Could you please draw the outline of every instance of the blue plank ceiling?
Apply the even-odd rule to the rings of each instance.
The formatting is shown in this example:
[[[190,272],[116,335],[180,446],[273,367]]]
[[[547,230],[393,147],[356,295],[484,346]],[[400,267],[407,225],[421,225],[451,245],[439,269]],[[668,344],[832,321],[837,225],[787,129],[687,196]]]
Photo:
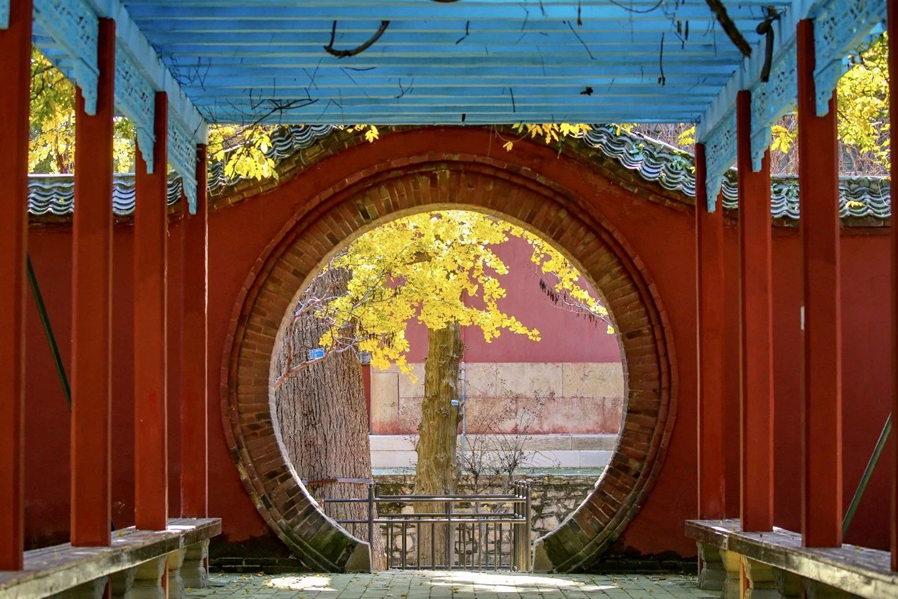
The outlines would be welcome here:
[[[826,100],[844,69],[844,57],[885,18],[885,0],[720,0],[747,45],[748,57],[728,37],[705,0],[347,0],[35,0],[36,44],[81,87],[90,110],[96,77],[95,36],[97,16],[116,19],[118,40],[116,75],[118,109],[135,123],[144,156],[152,147],[152,92],[166,90],[172,103],[169,137],[169,162],[185,179],[185,193],[193,199],[193,144],[204,141],[206,124],[369,124],[382,125],[659,122],[697,122],[698,140],[707,145],[709,194],[712,204],[724,173],[735,162],[735,96],[741,90],[752,91],[752,146],[755,169],[770,140],[770,126],[795,103],[795,32],[798,19],[814,18],[817,50],[818,113],[827,111]],[[757,31],[774,14],[768,38]]]
[[[124,0],[126,8],[189,98],[209,122],[245,123],[506,124],[522,122],[581,122],[650,121],[689,122],[697,120],[742,63],[742,55],[721,30],[704,0],[625,0],[540,1],[473,0],[445,3],[422,0],[308,2],[200,0]],[[791,8],[789,0],[742,0],[728,5],[728,12],[751,45],[760,42],[755,29],[765,19],[766,7]],[[324,50],[332,40],[335,50],[354,49],[372,38],[387,20],[383,34],[368,48],[355,56],[336,57]]]

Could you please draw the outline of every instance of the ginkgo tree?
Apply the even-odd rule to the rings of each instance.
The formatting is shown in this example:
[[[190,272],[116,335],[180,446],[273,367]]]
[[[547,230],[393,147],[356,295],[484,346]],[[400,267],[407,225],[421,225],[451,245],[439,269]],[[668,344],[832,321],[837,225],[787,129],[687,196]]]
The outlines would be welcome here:
[[[463,354],[462,327],[478,329],[488,343],[505,334],[520,335],[539,342],[540,331],[503,310],[501,301],[508,294],[501,280],[510,270],[495,250],[512,236],[525,240],[531,249],[531,262],[540,275],[541,286],[533,292],[544,293],[560,307],[577,312],[612,333],[610,315],[570,260],[541,237],[494,216],[463,210],[442,210],[399,218],[367,232],[333,257],[307,287],[310,291],[301,296],[287,328],[324,326],[318,340],[322,352],[297,351],[290,340],[303,337],[300,331],[288,331],[285,362],[274,385],[276,391],[295,376],[336,354],[344,357],[363,353],[370,357],[371,365],[382,370],[395,365],[408,376],[414,377],[408,362],[410,347],[406,332],[413,323],[425,326],[428,332],[428,351],[424,369],[424,391],[418,437],[415,493],[436,495],[456,492],[459,473],[456,445],[459,419],[459,370]],[[334,389],[333,405],[352,391]],[[422,537],[421,543],[443,547],[440,540]],[[426,511],[435,507],[423,504],[417,508]]]

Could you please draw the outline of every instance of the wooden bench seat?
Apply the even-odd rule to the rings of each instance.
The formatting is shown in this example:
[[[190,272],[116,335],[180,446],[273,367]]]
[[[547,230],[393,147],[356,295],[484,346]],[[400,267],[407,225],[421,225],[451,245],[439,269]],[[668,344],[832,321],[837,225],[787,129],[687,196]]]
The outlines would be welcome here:
[[[24,571],[0,571],[0,597],[47,597],[132,568],[212,538],[221,533],[221,520],[217,518],[203,519],[170,519],[166,531],[146,531],[129,528],[112,532],[112,547],[91,548],[76,547],[66,544],[43,548],[26,552],[24,556]]]
[[[700,543],[728,551],[784,572],[840,590],[852,595],[874,598],[898,598],[898,573],[891,572],[889,552],[849,545],[838,548],[803,548],[800,534],[779,528],[767,533],[746,533],[741,531],[740,521],[736,519],[724,520],[695,520],[686,522],[686,535]]]

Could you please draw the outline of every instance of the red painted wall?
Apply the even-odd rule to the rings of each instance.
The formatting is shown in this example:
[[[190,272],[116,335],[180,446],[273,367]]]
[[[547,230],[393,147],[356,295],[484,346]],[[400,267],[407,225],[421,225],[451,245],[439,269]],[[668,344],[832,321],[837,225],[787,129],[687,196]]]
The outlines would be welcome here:
[[[694,516],[696,467],[694,218],[691,213],[668,208],[641,198],[549,148],[522,142],[502,158],[535,170],[588,201],[629,242],[653,278],[669,320],[676,353],[677,414],[664,467],[648,501],[620,539],[617,550],[647,554],[673,552],[683,556],[695,555],[695,544],[683,535],[683,520]],[[220,405],[221,360],[234,302],[254,261],[291,215],[309,198],[366,166],[401,156],[426,154],[435,148],[448,152],[486,154],[497,147],[483,130],[454,129],[450,135],[438,129],[391,134],[374,143],[347,149],[268,193],[212,213],[210,217],[209,377],[211,513],[224,519],[224,533],[219,542],[278,544],[253,506],[232,463],[223,433]],[[888,410],[888,239],[883,236],[849,235],[843,240],[845,437],[845,497],[850,498]],[[64,540],[68,524],[68,415],[33,307],[28,326],[28,389],[26,419],[26,511],[28,540],[33,544]],[[797,238],[792,231],[777,234],[774,241],[774,298],[777,413],[776,479],[778,523],[794,529],[798,521],[798,435],[799,283]],[[115,236],[114,432],[114,514],[117,527],[131,524],[133,507],[131,299],[131,231],[121,226]],[[65,231],[32,229],[30,249],[63,350],[70,343],[70,235]],[[888,539],[886,463],[882,465],[857,518],[849,541],[885,548]],[[733,411],[727,425],[732,440],[727,458],[733,482],[728,489],[731,505],[737,514],[738,413],[736,309],[739,295],[735,280],[731,278],[728,291],[730,303],[728,353],[732,366],[729,389]],[[728,273],[739,272],[734,227],[728,231]],[[177,428],[172,429],[172,481],[177,473]],[[171,422],[177,423],[177,397],[170,396]],[[177,227],[173,227],[171,241],[176,249]]]

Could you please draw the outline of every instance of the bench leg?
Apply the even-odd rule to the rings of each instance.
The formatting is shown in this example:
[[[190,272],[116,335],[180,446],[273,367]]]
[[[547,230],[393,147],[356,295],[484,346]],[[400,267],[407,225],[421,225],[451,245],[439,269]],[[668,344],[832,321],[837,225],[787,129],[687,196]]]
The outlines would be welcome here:
[[[138,567],[136,566],[115,573],[110,576],[110,585],[111,597],[114,599],[130,597],[130,592],[133,586]]]
[[[820,582],[809,579],[803,579],[802,582],[807,599],[848,599],[856,596],[845,591],[830,586]]]
[[[768,565],[742,556],[742,562],[745,574],[748,584],[745,594],[745,599],[781,599],[781,595],[777,589],[773,569]]]
[[[698,587],[703,590],[713,590],[722,591],[727,577],[727,573],[721,559],[720,551],[717,547],[699,542],[697,543],[699,556],[701,563],[701,569],[698,581]]]
[[[55,599],[102,599],[104,594],[107,583],[107,577],[102,577],[51,596]]]
[[[741,555],[723,549],[719,549],[721,561],[726,571],[726,578],[723,583],[722,596],[725,599],[741,599],[742,582],[741,581]]]
[[[182,581],[181,570],[185,559],[186,549],[181,549],[168,554],[167,558],[168,580],[168,599],[181,599],[184,595],[184,585]]]
[[[802,579],[797,575],[781,569],[775,568],[773,570],[776,587],[782,597],[789,598],[802,598]]]
[[[206,568],[206,561],[208,554],[209,540],[207,540],[186,547],[184,551],[185,555],[183,564],[181,568],[181,578],[185,588],[204,588],[208,586],[208,574]]]
[[[120,597],[123,599],[166,599],[166,594],[163,585],[163,578],[166,572],[167,564],[167,557],[163,556],[149,561],[139,565],[134,569],[135,573],[131,587],[122,594],[114,597]]]

